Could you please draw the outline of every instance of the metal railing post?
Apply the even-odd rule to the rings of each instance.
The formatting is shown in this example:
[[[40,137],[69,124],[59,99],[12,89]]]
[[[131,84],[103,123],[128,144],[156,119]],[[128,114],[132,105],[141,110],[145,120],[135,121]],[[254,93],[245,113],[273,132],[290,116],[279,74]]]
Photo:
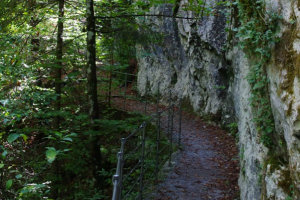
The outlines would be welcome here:
[[[126,99],[127,85],[127,74],[125,74],[125,85],[124,98],[124,110],[126,110]]]
[[[159,109],[160,93],[160,87],[159,89],[160,84],[158,82],[157,95],[157,100],[156,104],[157,103],[156,107],[157,121],[157,127],[156,144],[156,160],[155,173],[156,187],[157,185],[156,191],[158,191],[158,182],[159,166],[159,155],[160,139],[160,114]]]
[[[106,103],[108,103],[109,97],[109,81],[110,77],[109,76],[109,72],[108,74],[106,70],[107,76],[106,74],[105,86],[106,84],[105,93],[105,99]]]
[[[179,123],[178,138],[178,145],[180,149],[181,143],[181,139],[182,135],[181,137],[182,127],[182,123],[181,125],[182,121],[182,100],[180,97],[179,104]]]
[[[119,77],[119,81],[118,79],[119,87],[118,85],[119,89],[119,94],[118,95],[121,101],[122,91],[122,79],[124,78],[120,78],[121,77],[123,76],[121,74],[120,76],[121,72],[121,69],[119,69]]]
[[[121,149],[122,155],[120,160],[121,164],[120,163],[120,168],[119,172],[120,178],[119,177],[120,183],[119,183],[120,185],[120,195],[119,200],[123,199],[122,198],[123,181],[123,174],[124,158],[124,151],[126,139],[124,138],[122,138],[121,141]]]
[[[118,157],[118,159],[116,173],[113,177],[113,185],[114,183],[113,195],[112,200],[121,200],[122,190],[122,177],[123,167],[124,147],[126,139],[122,138],[121,143],[121,148],[117,155]]]
[[[168,136],[170,141],[169,150],[169,161],[168,163],[170,167],[171,165],[171,150],[172,152],[171,147],[172,149],[171,140],[172,135],[171,130],[171,105],[172,101],[171,100],[171,90],[169,90],[169,98],[168,113],[168,124],[167,122],[168,127],[167,132],[168,130]]]
[[[171,114],[170,118],[171,116],[170,123],[170,144],[169,159],[169,166],[171,166],[171,159],[173,151],[173,128],[174,112],[174,104],[172,104],[171,107]]]
[[[138,76],[134,76],[135,78],[134,77],[135,82],[134,80],[135,89],[136,91],[135,90],[136,94],[136,98],[135,96],[136,100],[138,100],[139,94],[138,85],[137,80],[138,82],[137,77]]]
[[[142,140],[142,148],[141,161],[141,165],[140,180],[139,178],[140,182],[139,195],[139,199],[142,200],[143,198],[144,182],[143,184],[144,174],[144,164],[145,148],[145,143],[146,127],[146,123],[145,121],[143,125]]]
[[[145,115],[147,112],[147,102],[148,88],[148,78],[146,78],[145,94],[144,110]]]
[[[113,177],[113,193],[112,200],[119,200],[120,193],[119,186],[119,175],[117,174],[116,173]]]
[[[110,66],[109,79],[109,84],[108,91],[109,89],[108,94],[108,105],[111,106],[111,100],[112,90],[111,92],[112,88],[112,70]]]

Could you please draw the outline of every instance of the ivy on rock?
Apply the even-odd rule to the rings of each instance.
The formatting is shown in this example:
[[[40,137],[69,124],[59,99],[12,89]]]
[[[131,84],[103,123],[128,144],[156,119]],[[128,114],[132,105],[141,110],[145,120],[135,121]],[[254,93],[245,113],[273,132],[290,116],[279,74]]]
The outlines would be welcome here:
[[[250,100],[253,114],[254,114],[253,120],[255,123],[260,136],[261,141],[267,148],[272,148],[274,142],[271,135],[275,132],[274,125],[274,121],[269,94],[269,81],[267,76],[266,67],[270,60],[272,49],[279,40],[276,34],[278,26],[278,23],[281,17],[277,14],[266,11],[264,0],[238,0],[234,3],[237,6],[239,27],[234,29],[236,32],[240,42],[240,46],[243,48],[252,64],[247,78],[251,88],[251,96]]]

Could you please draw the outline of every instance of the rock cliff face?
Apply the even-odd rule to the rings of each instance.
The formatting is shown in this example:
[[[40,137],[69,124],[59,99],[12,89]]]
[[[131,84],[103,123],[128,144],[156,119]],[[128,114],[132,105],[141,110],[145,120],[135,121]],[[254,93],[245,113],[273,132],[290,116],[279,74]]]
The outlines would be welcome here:
[[[225,124],[234,122],[238,123],[241,172],[239,182],[241,193],[241,199],[249,200],[258,199],[300,199],[300,86],[300,1],[292,0],[266,0],[266,11],[283,16],[279,25],[280,29],[278,34],[280,41],[273,47],[271,60],[267,65],[267,76],[269,80],[269,94],[276,130],[272,133],[278,144],[272,151],[261,143],[257,127],[253,120],[254,116],[250,101],[251,95],[251,87],[248,82],[247,77],[252,66],[252,62],[246,54],[238,45],[238,41],[225,31],[227,26],[226,8],[217,7],[213,15],[192,19],[195,15],[185,9],[186,0],[181,0],[176,15],[187,18],[161,18],[147,17],[146,22],[156,31],[164,34],[162,41],[150,46],[138,46],[139,57],[138,88],[141,93],[145,93],[147,87],[153,95],[157,92],[158,87],[166,99],[170,91],[175,96],[188,100],[196,112],[209,115]],[[152,13],[173,16],[173,5],[163,5],[150,9]],[[216,1],[206,1],[213,5]]]

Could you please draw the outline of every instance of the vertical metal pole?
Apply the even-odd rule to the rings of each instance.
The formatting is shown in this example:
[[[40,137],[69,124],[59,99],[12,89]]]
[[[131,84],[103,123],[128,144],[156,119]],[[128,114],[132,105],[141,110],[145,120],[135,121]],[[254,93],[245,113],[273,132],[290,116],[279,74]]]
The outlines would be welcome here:
[[[158,83],[157,89],[157,93],[156,106],[156,111],[158,114],[159,110],[160,96],[160,83]]]
[[[174,116],[173,118],[174,114],[174,104],[172,104],[171,107],[171,120],[170,124],[171,122],[170,129],[170,144],[169,159],[169,167],[171,164],[171,158],[173,151],[173,122]]]
[[[138,88],[137,84],[138,86],[137,81],[137,77],[135,74],[134,77],[135,91],[136,89],[135,93],[136,91],[136,100],[138,100],[139,93]]]
[[[119,87],[119,94],[118,97],[119,95],[118,99],[119,97],[121,101],[122,91],[122,80],[123,78],[121,73],[121,69],[119,69],[119,77],[118,75],[119,79],[118,77]]]
[[[119,187],[119,175],[117,174],[116,173],[113,177],[113,184],[114,188],[113,189],[113,193],[112,200],[119,200],[119,194],[120,194],[119,190],[120,192]]]
[[[107,104],[109,100],[109,89],[110,85],[109,87],[109,82],[110,76],[109,78],[109,73],[107,73],[107,76],[105,82],[107,83],[106,86],[106,100]]]
[[[98,93],[99,97],[101,100],[102,101],[103,94],[102,93],[102,77],[99,77],[97,82],[98,86],[97,87],[99,92]]]
[[[108,96],[108,105],[111,106],[111,97],[112,83],[112,69],[110,66],[109,79],[109,86],[108,91],[109,89],[108,93],[109,91]]]
[[[124,110],[126,110],[126,99],[127,85],[127,72],[125,75],[125,85],[124,98]]]
[[[170,130],[170,106],[168,106],[167,110],[168,108],[167,117],[167,135],[169,138]]]
[[[121,148],[117,155],[118,157],[118,161],[117,166],[116,173],[113,177],[113,182],[114,186],[112,200],[119,200],[121,199],[122,189],[122,180],[123,164],[124,164],[123,162],[124,150],[125,140],[124,137],[121,141]]]
[[[148,88],[148,77],[146,80],[146,84],[145,88],[146,86],[145,91],[145,97],[144,108],[144,112],[146,115],[147,111],[147,102]]]
[[[182,100],[180,97],[179,104],[179,126],[178,141],[178,145],[180,148],[181,144],[181,136],[182,138],[181,134],[182,130],[182,125],[181,127],[182,123],[181,125],[182,121]]]
[[[156,189],[156,192],[158,192],[158,181],[159,165],[159,155],[160,139],[160,114],[159,109],[160,93],[160,87],[159,89],[160,84],[158,82],[157,95],[157,100],[156,104],[157,103],[156,107],[157,121],[157,127],[156,144],[156,164],[155,173],[156,187],[157,185]]]
[[[145,148],[145,143],[146,127],[146,123],[145,121],[143,125],[142,142],[142,150],[141,161],[141,165],[140,180],[139,179],[140,183],[139,194],[139,199],[142,200],[143,198],[143,191],[144,187],[143,183],[144,173],[144,164]]]
[[[117,200],[121,200],[122,199],[122,195],[123,179],[123,174],[124,158],[124,151],[126,139],[124,138],[122,138],[121,141],[121,149],[122,155],[120,161],[121,164],[120,165],[119,175],[120,175],[119,181],[120,183],[119,182],[120,186],[119,186],[120,188],[120,192],[119,199]]]
[[[167,129],[169,140],[172,141],[170,140],[171,136],[171,121],[170,123],[171,119],[171,104],[170,106],[171,98],[171,91],[169,91],[169,97],[168,102],[169,100],[168,111],[168,124],[167,122],[168,127]],[[169,153],[169,167],[171,164],[171,158]],[[169,152],[171,152],[171,145],[169,145]]]

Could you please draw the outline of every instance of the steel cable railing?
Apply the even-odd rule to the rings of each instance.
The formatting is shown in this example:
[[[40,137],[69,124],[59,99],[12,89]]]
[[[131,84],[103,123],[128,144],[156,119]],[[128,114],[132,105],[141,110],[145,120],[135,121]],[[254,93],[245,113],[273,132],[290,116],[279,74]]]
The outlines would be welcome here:
[[[126,111],[129,102],[135,100],[143,103],[143,107],[139,109],[150,117],[144,121],[126,137],[122,138],[120,149],[117,155],[117,160],[116,172],[113,178],[113,189],[112,200],[138,199],[140,200],[155,194],[158,190],[157,186],[162,176],[161,169],[165,163],[171,164],[171,157],[176,148],[181,145],[181,100],[173,99],[170,91],[167,98],[168,105],[164,106],[160,106],[161,96],[159,89],[160,85],[158,84],[155,98],[148,96],[148,86],[146,83],[145,94],[140,98],[137,93],[132,93],[128,92],[129,87],[136,87],[136,75],[112,70],[104,70],[108,77],[99,78],[99,84],[102,84],[100,96],[110,105],[114,98],[122,98],[123,102],[119,106]],[[157,105],[153,105],[153,99]],[[153,191],[154,185],[156,185],[156,189]],[[174,123],[175,117],[177,121]],[[175,128],[174,124],[178,125]]]

